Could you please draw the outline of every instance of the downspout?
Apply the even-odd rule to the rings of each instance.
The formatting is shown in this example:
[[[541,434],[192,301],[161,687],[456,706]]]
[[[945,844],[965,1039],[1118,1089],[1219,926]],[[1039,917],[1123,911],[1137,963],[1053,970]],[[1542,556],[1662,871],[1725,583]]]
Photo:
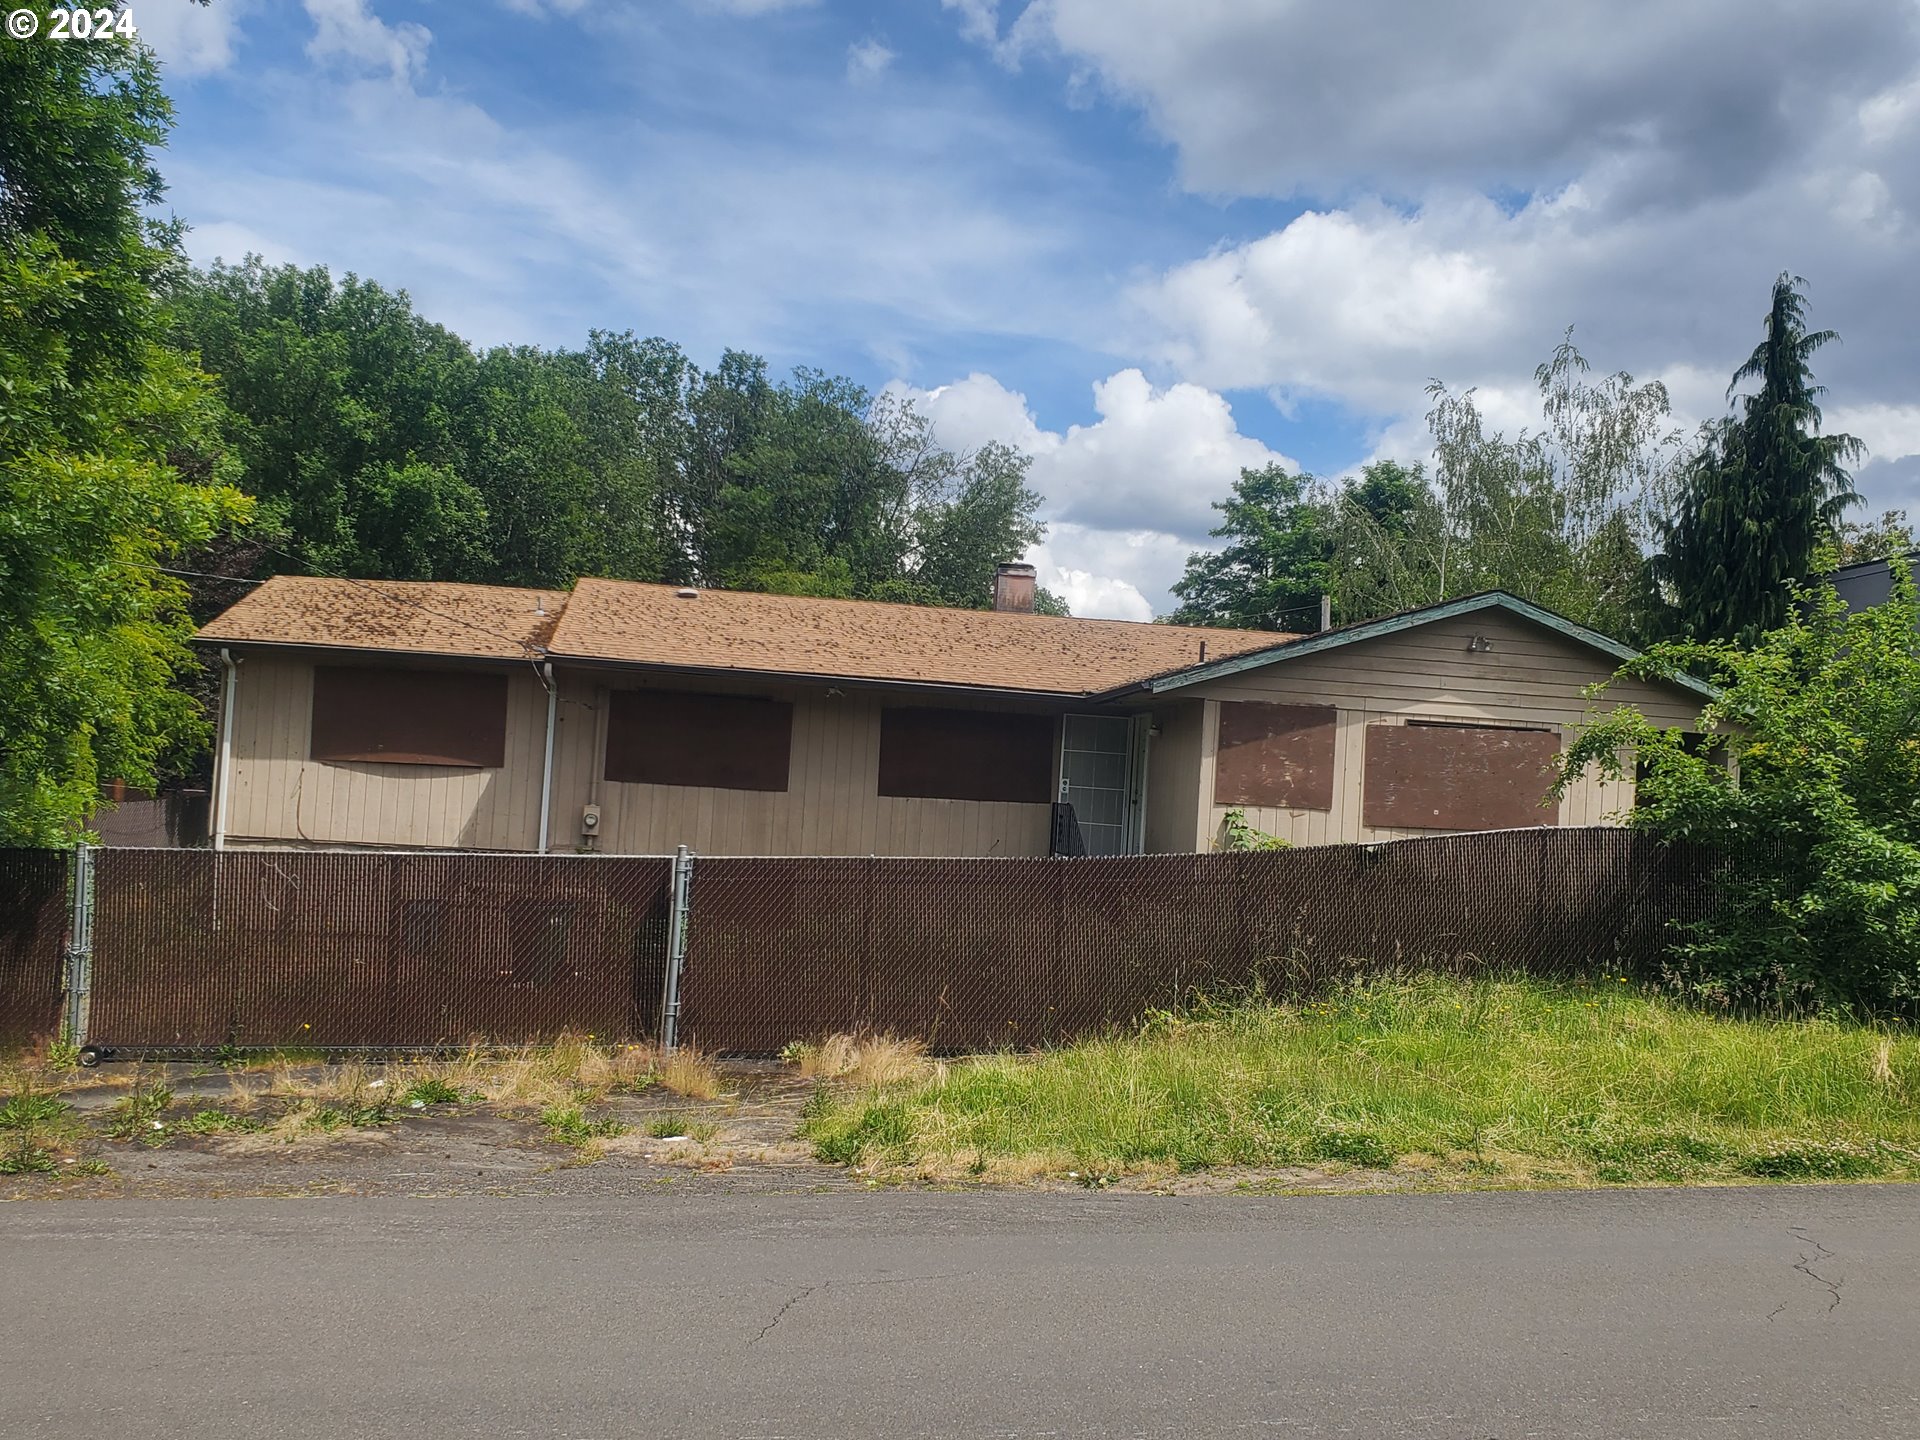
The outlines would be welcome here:
[[[542,662],[540,669],[547,693],[547,706],[545,746],[539,820],[538,854],[548,854],[550,831],[550,809],[555,741],[557,702],[557,692],[551,661]]]
[[[238,666],[228,647],[222,646],[218,652],[224,668],[222,706],[215,780],[216,789],[211,844],[216,851],[225,849],[231,782],[232,733]]]

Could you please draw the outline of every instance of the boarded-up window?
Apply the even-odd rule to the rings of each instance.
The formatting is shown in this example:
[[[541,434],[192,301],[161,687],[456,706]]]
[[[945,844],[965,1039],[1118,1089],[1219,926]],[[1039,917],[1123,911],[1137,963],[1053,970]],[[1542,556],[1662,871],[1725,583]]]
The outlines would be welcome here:
[[[497,768],[504,764],[508,687],[506,675],[472,672],[323,666],[315,668],[309,753],[313,760]]]
[[[1331,810],[1333,801],[1336,712],[1333,706],[1224,701],[1220,707],[1215,789],[1216,803],[1292,809]]]
[[[792,738],[792,705],[759,697],[672,692],[618,691],[611,696],[604,775],[608,781],[728,789],[784,792],[788,789]]]
[[[1542,806],[1552,781],[1551,768],[1560,748],[1558,736],[1549,730],[1412,722],[1403,726],[1375,725],[1367,727],[1362,818],[1368,827],[1455,830],[1503,829],[1558,824],[1558,804]]]
[[[1051,797],[1055,725],[1052,717],[967,710],[901,708],[882,711],[878,790],[884,796],[1047,804]]]

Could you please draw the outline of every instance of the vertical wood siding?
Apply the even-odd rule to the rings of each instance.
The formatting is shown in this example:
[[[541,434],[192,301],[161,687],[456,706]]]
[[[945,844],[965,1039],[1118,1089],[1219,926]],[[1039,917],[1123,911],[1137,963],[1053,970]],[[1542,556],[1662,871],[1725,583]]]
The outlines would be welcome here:
[[[1191,853],[1204,848],[1200,807],[1203,723],[1208,709],[1204,700],[1178,700],[1158,707],[1151,713],[1158,732],[1149,739],[1144,847],[1149,854]]]
[[[1366,726],[1417,718],[1549,727],[1565,739],[1589,712],[1583,688],[1614,673],[1610,659],[1522,619],[1484,611],[1221,679],[1192,689],[1213,704],[1238,700],[1332,704],[1337,708],[1336,781],[1332,807],[1324,811],[1242,806],[1251,825],[1302,846],[1411,838],[1434,831],[1368,827],[1361,818]],[[1633,781],[1602,782],[1596,769],[1571,788],[1560,808],[1560,824],[1571,826],[1614,823],[1634,803]],[[1701,702],[1673,688],[1622,681],[1609,691],[1605,704],[1633,703],[1657,724],[1687,726],[1697,721]],[[1203,742],[1202,793],[1210,803],[1214,792],[1213,758],[1218,732],[1217,717],[1209,717]],[[1211,848],[1229,806],[1213,804],[1197,849]],[[1473,654],[1465,647],[1474,636],[1485,636],[1494,649]]]
[[[545,729],[545,691],[529,666],[508,673],[505,764],[497,769],[374,763],[331,763],[308,760],[313,690],[313,664],[305,659],[252,655],[241,660],[235,706],[231,793],[226,825],[232,843],[266,842],[530,850],[536,847]]]
[[[789,790],[764,792],[610,782],[602,778],[603,726],[598,723],[610,689],[587,676],[562,676],[552,844],[559,851],[579,845],[581,809],[591,802],[602,807],[599,848],[612,853],[665,853],[684,843],[705,854],[959,856],[1044,855],[1049,848],[1049,805],[887,797],[878,795],[880,719],[883,706],[934,703],[955,708],[1005,708],[963,696],[892,700],[870,691],[828,697],[824,689],[783,688],[776,695],[794,704]],[[748,689],[718,680],[703,688]]]

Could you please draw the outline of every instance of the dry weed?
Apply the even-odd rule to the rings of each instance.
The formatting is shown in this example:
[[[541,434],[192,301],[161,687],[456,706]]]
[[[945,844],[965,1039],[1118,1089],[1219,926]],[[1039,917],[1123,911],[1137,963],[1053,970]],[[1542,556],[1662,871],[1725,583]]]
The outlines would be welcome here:
[[[790,1056],[802,1077],[848,1079],[856,1084],[869,1087],[927,1078],[935,1069],[922,1042],[882,1033],[837,1033],[816,1042],[804,1043],[791,1049]]]
[[[664,1088],[688,1098],[705,1100],[717,1098],[723,1091],[722,1077],[712,1058],[690,1048],[680,1048],[660,1060],[656,1073],[658,1081]]]

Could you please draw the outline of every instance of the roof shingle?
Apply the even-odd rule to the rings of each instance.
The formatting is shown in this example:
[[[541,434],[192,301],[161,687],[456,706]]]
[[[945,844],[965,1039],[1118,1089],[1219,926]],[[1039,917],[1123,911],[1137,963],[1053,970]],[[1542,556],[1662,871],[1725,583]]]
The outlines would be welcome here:
[[[359,581],[319,577],[274,576],[198,631],[199,640],[308,646],[508,659],[524,659],[545,645],[568,597],[565,592],[429,582]]]
[[[1291,635],[710,590],[682,599],[671,586],[583,578],[569,596],[562,593],[424,582],[368,582],[285,576],[271,579],[200,631],[201,640],[514,659],[543,650],[557,659],[1077,695],[1096,694],[1198,664],[1214,660],[1284,644]]]
[[[700,590],[694,598],[679,598],[674,587],[583,578],[577,585],[550,644],[555,657],[661,665],[1082,695],[1097,693],[1199,663],[1203,655],[1213,659],[1283,644],[1290,635],[752,593]]]

